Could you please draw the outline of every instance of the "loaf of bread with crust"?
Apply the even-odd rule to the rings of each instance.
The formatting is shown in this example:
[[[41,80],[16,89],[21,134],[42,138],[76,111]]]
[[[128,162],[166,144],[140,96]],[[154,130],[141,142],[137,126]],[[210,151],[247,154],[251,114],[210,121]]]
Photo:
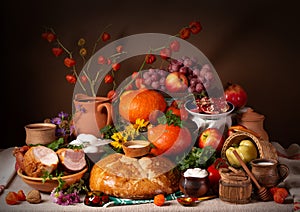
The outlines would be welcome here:
[[[152,198],[157,194],[163,193],[165,195],[173,193],[179,189],[178,185],[180,177],[180,171],[175,167],[174,163],[167,158],[161,157],[153,157],[131,158],[119,153],[115,153],[107,156],[96,163],[93,166],[90,173],[89,185],[91,190],[104,192],[105,194],[121,198],[140,199],[147,199]]]

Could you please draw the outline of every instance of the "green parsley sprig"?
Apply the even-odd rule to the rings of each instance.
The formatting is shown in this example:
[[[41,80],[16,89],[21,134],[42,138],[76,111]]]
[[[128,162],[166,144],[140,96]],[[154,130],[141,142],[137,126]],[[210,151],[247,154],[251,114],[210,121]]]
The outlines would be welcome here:
[[[166,112],[165,115],[163,115],[159,117],[158,118],[158,123],[161,124],[165,124],[177,126],[182,127],[182,121],[179,116],[176,115],[170,110]]]
[[[182,160],[180,160],[177,166],[178,166],[179,170],[183,171],[190,168],[206,168],[215,161],[216,157],[216,153],[214,148],[210,146],[207,146],[202,149],[203,148],[193,147],[192,149],[188,154],[184,156]]]

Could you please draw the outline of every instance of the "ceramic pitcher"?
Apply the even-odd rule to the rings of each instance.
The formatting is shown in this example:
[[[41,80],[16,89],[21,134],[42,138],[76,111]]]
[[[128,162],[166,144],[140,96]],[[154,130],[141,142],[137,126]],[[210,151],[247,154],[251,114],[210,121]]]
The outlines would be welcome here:
[[[92,134],[98,138],[102,137],[101,136],[100,130],[107,125],[112,124],[112,106],[109,98],[103,97],[93,97],[82,94],[76,94],[74,100],[75,112],[73,116],[75,131],[76,135],[83,134]]]
[[[255,177],[260,184],[261,186],[270,187],[276,186],[281,182],[288,176],[289,172],[289,168],[284,164],[280,164],[277,160],[271,159],[263,159],[259,158],[261,159],[256,159],[251,161],[250,163],[252,168],[252,172]]]

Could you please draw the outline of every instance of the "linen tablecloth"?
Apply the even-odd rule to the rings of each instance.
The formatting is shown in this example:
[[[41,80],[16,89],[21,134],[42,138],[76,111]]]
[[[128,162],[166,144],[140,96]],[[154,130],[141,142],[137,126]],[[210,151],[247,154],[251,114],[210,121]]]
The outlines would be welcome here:
[[[7,205],[4,198],[9,191],[17,191],[22,189],[26,195],[32,188],[25,184],[19,176],[15,175],[4,191],[0,196],[0,211],[6,212],[11,211],[26,211],[30,212],[39,211],[88,211],[100,211],[104,210],[113,211],[170,211],[174,212],[177,211],[238,211],[236,212],[245,211],[262,211],[266,212],[268,211],[289,212],[294,211],[294,201],[299,195],[298,185],[300,177],[300,173],[298,169],[300,160],[284,157],[283,156],[286,150],[280,148],[281,146],[277,143],[273,143],[277,150],[284,150],[279,157],[279,161],[288,165],[291,171],[289,177],[282,183],[289,188],[290,194],[284,204],[279,204],[272,201],[264,202],[260,202],[253,200],[249,203],[245,204],[235,204],[224,202],[218,198],[204,201],[193,207],[183,207],[175,200],[167,201],[165,205],[160,207],[155,205],[152,203],[147,203],[135,205],[124,205],[116,206],[112,205],[105,208],[101,207],[92,207],[84,205],[83,202],[74,205],[64,206],[58,205],[52,202],[52,200],[49,194],[42,193],[42,202],[38,204],[31,204],[25,201],[17,205]],[[0,162],[0,172],[1,170],[1,164],[3,161]],[[84,196],[81,197],[83,201]],[[297,144],[296,147],[300,147]],[[295,149],[295,146],[291,148]]]

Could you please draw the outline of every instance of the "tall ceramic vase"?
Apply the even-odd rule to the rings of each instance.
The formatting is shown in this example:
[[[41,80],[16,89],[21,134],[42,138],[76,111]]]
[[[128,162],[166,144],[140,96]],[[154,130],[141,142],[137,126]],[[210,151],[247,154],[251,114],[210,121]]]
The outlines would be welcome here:
[[[84,134],[91,134],[99,138],[101,137],[100,129],[112,123],[112,106],[108,98],[104,97],[93,97],[82,94],[77,94],[73,100],[75,108],[75,112],[73,116],[73,120],[75,129],[75,135]]]

